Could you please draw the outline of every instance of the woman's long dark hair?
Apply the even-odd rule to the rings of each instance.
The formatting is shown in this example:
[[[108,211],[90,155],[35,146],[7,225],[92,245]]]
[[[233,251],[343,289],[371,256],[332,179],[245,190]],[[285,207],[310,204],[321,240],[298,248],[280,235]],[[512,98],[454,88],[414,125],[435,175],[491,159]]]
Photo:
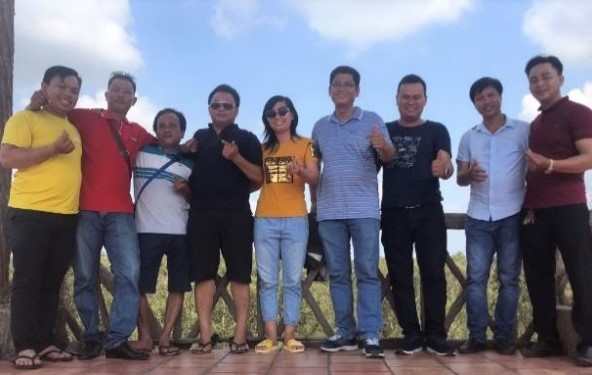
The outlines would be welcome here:
[[[291,138],[300,138],[296,131],[296,128],[298,124],[298,114],[290,98],[280,95],[276,95],[268,99],[263,109],[262,118],[265,127],[264,132],[264,138],[263,149],[272,153],[276,151],[279,146],[279,142],[276,135],[271,126],[265,114],[268,110],[272,109],[275,104],[279,102],[284,102],[292,114],[293,118],[290,127],[290,134]]]

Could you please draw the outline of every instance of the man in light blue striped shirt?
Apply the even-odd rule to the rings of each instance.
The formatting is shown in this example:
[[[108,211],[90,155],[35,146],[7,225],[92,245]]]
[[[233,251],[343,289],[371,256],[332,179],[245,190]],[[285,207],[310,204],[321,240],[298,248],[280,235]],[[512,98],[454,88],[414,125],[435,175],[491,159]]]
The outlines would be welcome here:
[[[378,271],[380,218],[377,173],[380,162],[389,162],[394,158],[395,152],[382,119],[375,112],[365,111],[353,105],[360,91],[360,74],[352,67],[340,66],[331,71],[329,94],[335,106],[333,113],[320,119],[314,126],[312,135],[321,165],[321,173],[317,190],[316,205],[319,234],[323,243],[330,279],[330,290],[335,315],[336,333],[321,346],[322,351],[333,352],[358,349],[356,335],[362,340],[365,357],[372,358],[385,357],[379,342],[382,326],[381,289]],[[353,311],[350,240],[353,246],[358,298],[357,314],[358,320],[357,326]]]

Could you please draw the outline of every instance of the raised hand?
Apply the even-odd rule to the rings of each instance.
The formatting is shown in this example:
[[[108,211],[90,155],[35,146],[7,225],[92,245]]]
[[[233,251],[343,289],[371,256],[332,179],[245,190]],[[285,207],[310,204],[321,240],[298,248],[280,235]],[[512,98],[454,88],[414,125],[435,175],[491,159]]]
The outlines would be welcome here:
[[[432,162],[431,171],[433,176],[439,178],[447,178],[450,172],[449,168],[450,164],[450,156],[447,152],[443,150],[439,150],[436,157]]]
[[[292,160],[288,163],[286,169],[288,174],[293,175],[293,174],[297,174],[301,172],[303,168],[302,166],[297,159],[293,156],[292,155]]]
[[[473,160],[470,164],[469,168],[471,181],[477,182],[478,183],[482,182],[486,180],[488,176],[485,170],[482,169],[479,165],[477,160]]]
[[[30,101],[26,108],[28,110],[36,111],[41,109],[41,108],[49,103],[49,102],[46,96],[43,92],[42,90],[36,90],[32,95],[30,99]]]
[[[56,153],[61,154],[66,154],[71,152],[74,150],[75,146],[71,139],[70,138],[67,132],[64,130],[57,139],[53,142],[53,146],[54,148]]]
[[[231,161],[233,161],[239,154],[239,150],[237,145],[236,145],[234,139],[232,142],[228,142],[224,140],[222,140],[223,147],[222,152],[223,157]]]
[[[198,142],[196,139],[192,138],[180,145],[180,149],[182,152],[189,153],[193,153],[197,152],[198,146]]]
[[[385,141],[384,137],[380,131],[378,125],[374,125],[372,132],[367,136],[370,141],[373,148],[377,150],[381,150],[384,146],[385,145]]]
[[[551,163],[551,159],[547,158],[540,154],[535,153],[529,148],[526,152],[527,161],[529,170],[541,170],[543,171],[549,168]]]

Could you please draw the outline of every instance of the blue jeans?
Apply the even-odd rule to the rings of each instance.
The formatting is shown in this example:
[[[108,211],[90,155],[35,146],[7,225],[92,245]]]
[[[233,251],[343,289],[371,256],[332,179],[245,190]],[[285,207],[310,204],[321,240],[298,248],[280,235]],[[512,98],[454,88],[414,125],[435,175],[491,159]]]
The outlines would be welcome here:
[[[513,339],[519,293],[519,278],[521,263],[519,244],[520,216],[517,214],[506,218],[495,221],[485,221],[467,217],[465,226],[466,238],[467,272],[467,285],[466,289],[467,307],[467,321],[471,339],[480,342],[485,342],[488,322],[488,310],[487,285],[493,256],[497,251],[497,276],[499,284],[498,295],[494,316],[495,322],[494,339]]]
[[[379,220],[370,218],[357,219],[329,220],[319,221],[318,229],[324,248],[330,280],[330,289],[338,335],[349,338],[359,335],[361,339],[372,338],[378,338],[382,327],[381,282],[378,275],[379,247],[379,232],[380,224]],[[357,315],[359,323],[356,330],[356,322],[353,311],[353,295],[351,275],[350,239],[353,245],[354,264],[357,286]]]
[[[114,348],[126,341],[135,329],[139,305],[139,294],[138,285],[139,281],[140,259],[138,243],[133,215],[120,213],[104,213],[85,211],[80,211],[76,236],[76,248],[73,261],[74,279],[74,301],[85,329],[82,335],[82,341],[104,342],[105,349]],[[98,277],[101,249],[104,245],[111,265],[111,269],[114,279],[114,293],[110,311],[109,331],[105,337],[104,333],[99,331],[99,298]]]
[[[306,253],[308,234],[308,220],[306,216],[301,217],[267,218],[256,217],[254,225],[254,240],[257,270],[260,283],[260,289],[259,293],[261,304],[263,322],[276,321],[278,316],[278,300],[277,296],[279,280],[279,265],[281,259],[283,278],[283,300],[284,324],[294,326],[298,323],[302,298],[301,291],[301,279]]]

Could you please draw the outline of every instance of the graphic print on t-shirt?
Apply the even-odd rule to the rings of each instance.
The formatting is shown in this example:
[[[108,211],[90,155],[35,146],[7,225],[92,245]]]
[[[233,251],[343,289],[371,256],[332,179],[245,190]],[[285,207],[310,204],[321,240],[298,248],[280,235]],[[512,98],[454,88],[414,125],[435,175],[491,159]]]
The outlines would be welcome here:
[[[292,159],[292,156],[282,156],[274,157],[270,156],[265,158],[264,163],[265,173],[266,179],[266,183],[293,183],[293,175],[287,173],[287,166]]]
[[[422,137],[402,136],[395,136],[391,138],[396,151],[396,157],[393,162],[390,163],[389,168],[397,167],[402,168],[411,168],[415,164],[417,152]]]

